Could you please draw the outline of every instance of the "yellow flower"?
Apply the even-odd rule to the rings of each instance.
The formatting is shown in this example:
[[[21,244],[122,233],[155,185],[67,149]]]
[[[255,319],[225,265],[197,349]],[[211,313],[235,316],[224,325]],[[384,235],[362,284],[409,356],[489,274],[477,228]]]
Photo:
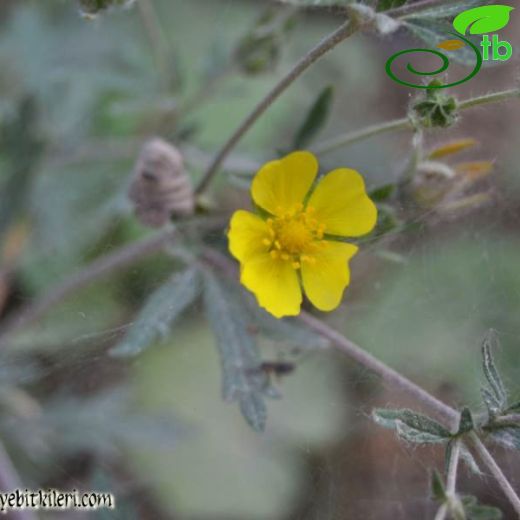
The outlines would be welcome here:
[[[259,170],[252,183],[252,196],[254,203],[268,214],[264,217],[242,210],[236,211],[232,217],[228,234],[230,252],[241,264],[241,283],[256,295],[259,305],[278,318],[299,314],[302,301],[302,286],[309,300],[321,311],[330,311],[337,307],[350,280],[348,261],[357,253],[357,246],[333,239],[340,237],[357,237],[368,233],[374,228],[377,217],[376,207],[366,194],[363,178],[355,170],[343,168],[335,170],[324,176],[309,195],[318,172],[318,161],[310,152],[300,151],[292,153],[281,159],[267,163]]]

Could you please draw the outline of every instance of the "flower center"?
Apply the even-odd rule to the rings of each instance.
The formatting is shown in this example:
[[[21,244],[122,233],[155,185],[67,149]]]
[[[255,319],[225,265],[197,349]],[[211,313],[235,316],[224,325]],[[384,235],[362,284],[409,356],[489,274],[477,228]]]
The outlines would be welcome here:
[[[316,249],[316,243],[322,240],[325,229],[325,225],[319,223],[314,216],[315,210],[311,207],[304,208],[301,204],[292,210],[286,212],[280,216],[268,219],[269,236],[264,239],[263,243],[267,246],[273,259],[281,259],[287,261],[291,261],[292,266],[296,269],[300,268],[302,262],[314,263],[315,259],[312,254]]]

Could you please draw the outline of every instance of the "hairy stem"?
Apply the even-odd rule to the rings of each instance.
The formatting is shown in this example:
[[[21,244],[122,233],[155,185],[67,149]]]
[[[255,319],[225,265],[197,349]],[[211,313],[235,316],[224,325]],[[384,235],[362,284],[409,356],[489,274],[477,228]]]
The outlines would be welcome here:
[[[403,118],[372,125],[358,131],[348,132],[317,144],[312,150],[319,155],[325,154],[340,148],[360,141],[373,136],[396,130],[413,129],[414,126],[410,118]],[[516,97],[520,98],[520,89],[514,88],[507,90],[476,97],[465,100],[458,103],[459,110],[465,110],[479,106],[507,101]]]
[[[308,327],[327,339],[339,350],[346,354],[347,356],[379,375],[384,382],[391,386],[399,389],[423,404],[429,409],[445,420],[451,427],[455,427],[458,420],[459,414],[452,408],[433,396],[421,387],[373,356],[363,349],[323,322],[306,312],[302,312],[299,317]]]
[[[462,110],[478,106],[507,101],[514,98],[520,98],[520,88],[514,88],[503,91],[492,93],[476,97],[463,101],[458,104],[458,108]]]
[[[520,517],[520,499],[519,497],[502,471],[491,454],[484,445],[476,433],[471,432],[470,437],[473,446],[482,461],[490,471],[513,507],[518,516]]]
[[[166,40],[157,14],[152,0],[138,0],[137,3],[140,16],[147,36],[156,61],[156,65],[161,72],[164,72],[167,65],[166,46]]]
[[[378,124],[372,125],[358,131],[349,132],[330,139],[316,145],[313,149],[314,152],[319,155],[325,154],[344,146],[358,142],[376,135],[396,130],[411,128],[413,123],[407,118],[403,118]]]
[[[209,185],[221,166],[227,156],[260,117],[296,79],[300,77],[310,66],[325,54],[354,33],[358,29],[357,25],[351,22],[345,22],[336,30],[325,38],[295,64],[293,68],[282,78],[252,110],[222,147],[209,166],[196,189],[197,194],[202,193]]]
[[[120,249],[113,253],[104,256],[93,262],[85,269],[73,275],[39,299],[28,305],[9,319],[6,320],[0,329],[0,347],[4,346],[11,334],[39,319],[49,309],[60,302],[68,295],[88,285],[94,281],[135,262],[144,257],[159,251],[174,237],[175,231],[170,230],[155,235]]]

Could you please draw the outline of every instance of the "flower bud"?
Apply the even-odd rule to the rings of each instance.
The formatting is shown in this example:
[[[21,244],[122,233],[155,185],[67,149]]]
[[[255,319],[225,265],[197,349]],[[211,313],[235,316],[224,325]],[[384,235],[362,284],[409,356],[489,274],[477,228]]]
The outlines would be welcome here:
[[[193,214],[195,205],[193,187],[190,179],[185,170],[182,156],[176,147],[159,138],[154,138],[144,145],[138,158],[129,192],[129,198],[134,204],[135,212],[140,221],[144,224],[151,227],[160,227],[166,224],[172,216],[188,216]]]
[[[80,11],[84,16],[89,17],[94,17],[101,11],[109,8],[113,6],[119,6],[126,7],[131,5],[136,0],[78,0]]]
[[[437,88],[426,89],[426,97],[418,100],[411,107],[412,114],[410,115],[424,128],[430,128],[437,127],[444,128],[452,126],[458,119],[457,103],[455,97],[444,94]],[[435,81],[430,84],[433,88],[440,84],[440,81]]]

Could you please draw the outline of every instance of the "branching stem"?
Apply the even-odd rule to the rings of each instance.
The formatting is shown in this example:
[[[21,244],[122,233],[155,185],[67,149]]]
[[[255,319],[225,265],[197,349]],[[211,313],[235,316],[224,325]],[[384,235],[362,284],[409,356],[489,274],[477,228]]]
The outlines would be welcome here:
[[[331,152],[339,148],[358,142],[376,135],[398,130],[413,129],[414,127],[410,118],[403,118],[372,125],[360,130],[342,134],[330,139],[316,145],[313,150],[316,154],[321,155]],[[480,106],[502,102],[515,98],[520,98],[520,88],[514,88],[502,91],[475,97],[459,102],[457,107],[461,111]]]
[[[482,461],[490,471],[513,507],[519,518],[520,516],[520,499],[519,497],[489,451],[487,449],[475,432],[470,432],[470,438],[474,448],[479,455]]]
[[[282,78],[252,110],[222,147],[209,166],[196,189],[197,194],[202,193],[208,186],[218,171],[227,156],[235,146],[249,130],[257,120],[278,98],[283,92],[315,62],[325,54],[354,33],[358,29],[357,25],[352,22],[347,21],[320,42],[294,65],[292,69]]]

